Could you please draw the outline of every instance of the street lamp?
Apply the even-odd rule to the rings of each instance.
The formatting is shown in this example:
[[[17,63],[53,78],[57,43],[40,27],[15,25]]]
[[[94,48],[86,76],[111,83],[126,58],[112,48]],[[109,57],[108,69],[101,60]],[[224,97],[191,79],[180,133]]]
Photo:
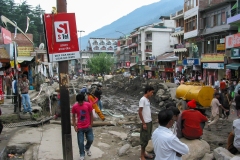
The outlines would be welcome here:
[[[82,63],[83,62],[82,58],[81,49],[82,51],[81,42],[81,33],[86,31],[80,30],[76,31],[79,32],[80,32],[80,54],[81,64],[80,64],[82,72],[82,76],[83,76],[83,72]]]
[[[115,32],[116,32],[120,33],[124,35],[125,39],[127,38],[126,34],[125,34],[122,32],[116,30]]]

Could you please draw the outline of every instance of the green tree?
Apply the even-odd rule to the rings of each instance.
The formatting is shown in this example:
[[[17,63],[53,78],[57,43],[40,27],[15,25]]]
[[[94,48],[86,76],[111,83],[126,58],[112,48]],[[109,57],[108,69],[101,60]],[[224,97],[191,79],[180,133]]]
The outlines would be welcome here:
[[[109,73],[111,70],[111,68],[114,62],[114,60],[112,56],[108,54],[104,53],[100,53],[99,55],[96,55],[91,58],[87,61],[87,64],[90,69],[90,73],[97,74],[101,73],[101,74],[105,73]]]

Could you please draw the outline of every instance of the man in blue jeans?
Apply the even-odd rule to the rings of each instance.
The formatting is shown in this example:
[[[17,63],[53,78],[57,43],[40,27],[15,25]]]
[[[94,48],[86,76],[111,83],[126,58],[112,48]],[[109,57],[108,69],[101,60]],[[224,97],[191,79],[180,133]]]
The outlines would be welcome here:
[[[30,112],[28,113],[32,114],[31,111],[32,111],[30,99],[28,92],[29,90],[29,80],[27,79],[27,75],[23,74],[22,76],[22,80],[19,80],[19,85],[18,90],[19,88],[19,93],[21,93],[21,96],[23,108],[23,113]]]
[[[76,98],[77,103],[74,104],[72,108],[72,123],[76,132],[77,132],[78,143],[80,156],[80,160],[84,160],[85,156],[85,150],[87,154],[87,155],[91,157],[91,153],[90,148],[94,138],[93,133],[92,126],[93,122],[93,118],[92,109],[93,111],[92,105],[88,102],[84,101],[85,99],[85,95],[82,93],[81,93],[77,95]],[[84,147],[84,134],[85,134],[87,141],[86,145]],[[77,124],[76,121],[76,116],[74,115],[77,115]]]

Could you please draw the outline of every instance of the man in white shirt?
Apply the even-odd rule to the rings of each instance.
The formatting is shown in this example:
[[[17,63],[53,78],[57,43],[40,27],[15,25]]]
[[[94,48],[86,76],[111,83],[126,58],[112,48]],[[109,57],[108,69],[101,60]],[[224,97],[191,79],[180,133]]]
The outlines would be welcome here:
[[[151,139],[152,127],[152,119],[151,114],[150,103],[149,98],[153,95],[154,89],[152,86],[146,86],[145,88],[145,92],[144,96],[140,99],[139,104],[139,109],[138,114],[139,112],[139,117],[142,123],[141,126],[140,131],[140,135],[141,153],[141,160],[146,160],[145,157],[148,158],[154,158],[150,155],[146,154],[145,149],[147,145],[149,140]]]
[[[171,128],[174,123],[175,120],[173,118],[174,115],[172,111],[173,110],[167,109],[160,111],[158,115],[158,121],[160,125],[153,133],[152,138],[153,145],[154,147],[154,151],[156,155],[155,160],[181,160],[182,155],[188,154],[189,150],[188,146],[180,141],[172,132],[172,131],[168,129]]]
[[[214,87],[220,87],[220,83],[218,79],[214,82]]]
[[[235,153],[240,152],[240,118],[239,118],[233,121],[233,130],[229,135],[228,139],[227,148],[232,154],[237,154]]]
[[[16,81],[16,76],[14,76],[12,83],[12,92],[14,96],[14,113],[16,113],[17,109],[17,104],[18,106],[17,102],[18,104],[17,99],[18,94],[17,94],[15,85]]]

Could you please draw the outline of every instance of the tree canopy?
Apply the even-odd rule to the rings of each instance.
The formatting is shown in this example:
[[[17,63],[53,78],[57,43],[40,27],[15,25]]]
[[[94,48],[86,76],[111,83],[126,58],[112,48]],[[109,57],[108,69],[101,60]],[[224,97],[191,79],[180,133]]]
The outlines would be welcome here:
[[[97,74],[101,73],[101,74],[105,73],[109,73],[111,70],[111,68],[114,62],[114,59],[109,55],[105,53],[101,53],[98,55],[96,55],[91,58],[87,61],[87,64],[90,69],[90,73]]]
[[[26,0],[24,1],[20,4],[15,3],[14,0],[0,0],[0,16],[2,15],[6,17],[12,21],[14,21],[16,22],[18,27],[25,32],[27,25],[27,17],[31,18],[30,19],[30,22],[29,27],[27,33],[29,33],[33,34],[33,41],[35,45],[36,46],[37,46],[41,43],[45,43],[44,38],[43,25],[41,16],[44,12],[44,10],[39,5],[35,7],[28,5]],[[16,32],[15,31],[15,28],[10,24],[7,24],[7,29],[12,33]]]

